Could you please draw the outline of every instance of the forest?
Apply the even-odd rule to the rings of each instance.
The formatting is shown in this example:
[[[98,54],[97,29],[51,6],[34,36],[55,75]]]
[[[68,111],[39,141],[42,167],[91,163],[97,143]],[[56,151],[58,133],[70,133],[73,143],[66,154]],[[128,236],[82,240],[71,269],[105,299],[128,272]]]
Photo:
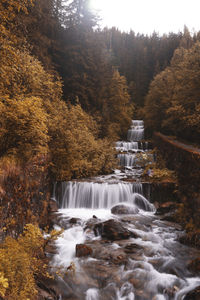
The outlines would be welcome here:
[[[0,193],[1,205],[0,212],[1,222],[0,237],[1,241],[0,252],[0,299],[36,299],[37,290],[35,280],[40,276],[47,276],[43,250],[44,242],[39,227],[43,229],[48,225],[48,202],[51,184],[56,181],[65,181],[111,173],[116,166],[116,153],[112,144],[119,139],[124,140],[132,119],[144,119],[149,138],[157,131],[189,144],[199,146],[200,122],[200,64],[200,32],[191,35],[186,26],[183,32],[159,35],[155,32],[150,36],[133,32],[122,32],[115,27],[102,29],[98,26],[99,16],[89,8],[89,0],[8,0],[0,0]],[[28,276],[23,276],[18,273],[19,263],[21,272]]]

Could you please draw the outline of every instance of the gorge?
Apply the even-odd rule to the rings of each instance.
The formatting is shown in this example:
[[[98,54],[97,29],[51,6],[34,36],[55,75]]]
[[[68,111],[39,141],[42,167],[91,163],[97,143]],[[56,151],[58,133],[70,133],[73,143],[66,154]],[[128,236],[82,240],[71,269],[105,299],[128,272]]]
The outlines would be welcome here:
[[[200,278],[190,269],[190,262],[200,255],[199,250],[181,244],[178,240],[183,233],[179,225],[171,222],[162,220],[162,216],[157,215],[155,206],[151,201],[150,183],[144,190],[141,176],[143,169],[137,162],[138,158],[137,154],[149,156],[152,161],[154,158],[148,149],[148,143],[144,141],[144,123],[140,120],[133,120],[127,136],[128,141],[120,141],[116,143],[120,168],[115,170],[113,174],[80,180],[56,183],[52,198],[57,201],[60,208],[57,217],[56,229],[64,228],[64,232],[56,242],[57,252],[52,259],[52,269],[60,268],[62,275],[57,281],[62,281],[60,299],[69,299],[104,300],[108,299],[131,300],[170,300],[193,299],[186,297],[188,293],[200,285]],[[70,271],[72,265],[74,272]]]

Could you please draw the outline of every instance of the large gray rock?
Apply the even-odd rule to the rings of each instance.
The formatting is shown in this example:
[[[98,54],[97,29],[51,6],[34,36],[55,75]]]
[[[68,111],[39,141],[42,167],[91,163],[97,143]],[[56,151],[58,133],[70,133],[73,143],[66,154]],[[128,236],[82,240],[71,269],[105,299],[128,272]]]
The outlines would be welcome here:
[[[139,211],[140,210],[136,207],[124,204],[120,204],[118,205],[117,205],[113,207],[112,206],[111,213],[114,214],[118,215],[127,214],[137,214]]]
[[[135,237],[133,233],[131,232],[120,223],[119,221],[112,219],[109,220],[101,223],[96,224],[94,227],[94,232],[96,236],[99,235],[103,236],[101,237],[110,240],[116,240],[127,239],[131,237]]]

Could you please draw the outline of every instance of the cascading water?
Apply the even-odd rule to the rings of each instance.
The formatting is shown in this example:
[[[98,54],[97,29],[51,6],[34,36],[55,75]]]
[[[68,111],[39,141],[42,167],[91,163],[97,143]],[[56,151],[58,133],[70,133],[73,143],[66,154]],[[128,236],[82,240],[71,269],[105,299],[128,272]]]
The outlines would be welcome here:
[[[123,202],[129,204],[136,206],[143,209],[147,211],[154,211],[154,206],[143,196],[142,187],[142,183],[124,183],[120,182],[115,184],[111,183],[83,182],[79,182],[75,181],[73,182],[62,183],[62,197],[60,203],[60,208],[73,208],[77,209],[81,208],[96,209],[111,209],[113,206]]]
[[[133,120],[132,123],[131,127],[128,131],[127,139],[130,141],[118,141],[116,144],[116,149],[118,152],[118,157],[120,166],[133,171],[133,169],[137,169],[138,167],[137,163],[138,159],[136,152],[141,154],[148,151],[148,142],[142,141],[144,137],[144,124],[142,120]]]
[[[134,152],[138,152],[136,151],[141,150],[143,149],[139,149],[139,147],[138,142],[127,142],[119,141],[117,142],[116,143],[116,150],[118,151],[125,152],[129,151]]]
[[[118,154],[118,158],[119,160],[120,166],[129,167],[133,167],[135,165],[136,161],[136,155],[132,154]]]
[[[144,137],[144,122],[141,120],[134,120],[133,119],[132,124],[131,128],[128,130],[127,139],[130,141],[141,141]]]
[[[53,267],[64,267],[64,273],[72,261],[76,266],[75,274],[68,273],[62,280],[64,280],[63,295],[67,295],[67,299],[96,300],[183,300],[187,292],[200,285],[200,278],[194,276],[187,268],[187,263],[200,255],[199,251],[180,244],[176,239],[181,233],[178,225],[166,223],[154,214],[154,206],[145,197],[142,183],[121,181],[127,179],[125,171],[116,170],[114,174],[103,176],[86,181],[75,181],[55,183],[53,198],[59,203],[61,216],[59,226],[66,228],[63,234],[56,242],[59,253],[55,255],[52,263]],[[120,165],[130,169],[131,178],[138,180],[138,176],[135,172],[137,162],[136,157],[138,151],[145,155],[148,148],[148,143],[143,141],[144,135],[144,123],[140,120],[134,120],[128,135],[129,142],[121,141],[116,143]],[[124,239],[104,237],[103,230],[115,230],[105,225],[108,220],[114,221],[122,232],[128,233],[129,238]],[[77,244],[84,244],[83,248],[89,251],[89,256],[79,258],[75,256]],[[127,207],[131,212],[115,215],[111,213],[111,208],[119,206],[123,209]],[[95,230],[95,226],[101,229]]]

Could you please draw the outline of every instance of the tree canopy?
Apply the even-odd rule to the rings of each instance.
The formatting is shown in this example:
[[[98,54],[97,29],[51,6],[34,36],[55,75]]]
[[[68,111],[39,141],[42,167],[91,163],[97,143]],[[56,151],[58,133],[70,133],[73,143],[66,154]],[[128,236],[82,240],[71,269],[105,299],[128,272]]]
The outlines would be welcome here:
[[[200,90],[199,86],[200,74],[199,62],[200,56],[200,43],[198,40],[191,48],[187,49],[181,47],[176,50],[172,59],[170,66],[161,73],[155,77],[150,86],[145,105],[145,115],[147,126],[153,130],[160,130],[165,133],[170,134],[195,143],[199,141],[200,125],[200,100],[199,96]]]

